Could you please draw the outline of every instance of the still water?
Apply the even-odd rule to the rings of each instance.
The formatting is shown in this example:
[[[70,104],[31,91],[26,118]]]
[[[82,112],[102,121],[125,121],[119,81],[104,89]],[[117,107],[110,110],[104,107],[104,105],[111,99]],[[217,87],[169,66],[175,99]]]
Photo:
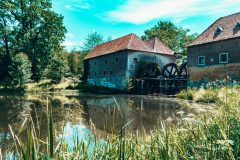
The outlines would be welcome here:
[[[181,108],[180,104],[173,99],[151,97],[147,96],[119,95],[93,95],[86,94],[82,95],[73,96],[47,95],[36,95],[14,96],[0,96],[0,148],[3,152],[12,148],[13,147],[13,143],[9,126],[10,125],[15,133],[17,133],[21,130],[20,136],[24,139],[27,133],[27,125],[22,126],[25,120],[31,118],[38,132],[40,137],[47,137],[48,128],[47,121],[48,111],[50,107],[52,108],[54,127],[54,131],[55,135],[62,135],[64,131],[70,135],[72,127],[73,126],[78,129],[83,130],[88,134],[98,135],[101,137],[104,135],[118,132],[121,128],[127,124],[127,131],[134,134],[138,131],[139,132],[143,131],[148,132],[155,128],[160,127],[162,121],[171,121],[171,123],[176,122],[179,117],[177,113]]]

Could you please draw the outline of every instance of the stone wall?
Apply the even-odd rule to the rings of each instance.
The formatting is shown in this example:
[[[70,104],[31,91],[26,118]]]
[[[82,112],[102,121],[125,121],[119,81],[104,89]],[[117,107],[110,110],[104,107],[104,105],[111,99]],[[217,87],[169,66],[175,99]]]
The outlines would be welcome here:
[[[90,84],[108,87],[122,90],[127,87],[126,86],[125,78],[127,67],[127,51],[123,51],[121,52],[115,53],[102,56],[91,59],[88,60],[89,70],[87,81]]]
[[[169,63],[176,63],[176,57],[174,56],[163,55],[161,54],[150,53],[135,51],[129,51],[128,54],[128,60],[127,71],[128,69],[127,75],[130,76],[134,76],[135,72],[137,71],[140,66],[138,65],[142,64],[139,62],[153,62],[158,64],[161,68],[165,65]],[[137,64],[136,62],[135,60],[137,60]]]
[[[135,51],[123,51],[115,53],[106,55],[87,60],[85,65],[88,65],[88,72],[87,83],[95,85],[103,86],[111,88],[123,90],[126,89],[127,85],[128,79],[135,75],[135,73],[138,69],[140,63],[138,63],[142,61],[149,62],[153,62],[159,64],[160,67],[162,67],[166,64],[171,63],[175,63],[176,59],[175,56],[171,56],[152,53],[141,52]]]

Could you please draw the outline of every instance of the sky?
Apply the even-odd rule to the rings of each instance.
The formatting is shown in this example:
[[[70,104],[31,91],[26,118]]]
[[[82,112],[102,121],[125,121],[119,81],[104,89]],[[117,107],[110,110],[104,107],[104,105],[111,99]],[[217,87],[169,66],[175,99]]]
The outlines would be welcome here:
[[[139,36],[143,35],[145,30],[151,28],[160,20],[167,21],[171,21],[178,26],[190,29],[190,33],[201,33],[215,21],[220,17],[229,15],[240,11],[240,0],[53,0],[53,10],[58,13],[64,16],[64,24],[67,30],[66,38],[63,44],[67,50],[79,49],[83,46],[86,36],[91,33],[95,32],[101,33],[106,39],[110,37],[113,39],[132,33],[134,33]]]

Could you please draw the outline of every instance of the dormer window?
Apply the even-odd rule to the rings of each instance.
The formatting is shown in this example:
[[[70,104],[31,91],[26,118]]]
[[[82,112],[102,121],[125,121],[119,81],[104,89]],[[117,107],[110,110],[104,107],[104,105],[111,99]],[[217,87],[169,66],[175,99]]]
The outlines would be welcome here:
[[[214,34],[214,35],[218,35],[222,33],[223,32],[223,28],[219,26],[216,30]]]
[[[234,29],[239,30],[240,30],[240,22],[238,22],[235,27]]]

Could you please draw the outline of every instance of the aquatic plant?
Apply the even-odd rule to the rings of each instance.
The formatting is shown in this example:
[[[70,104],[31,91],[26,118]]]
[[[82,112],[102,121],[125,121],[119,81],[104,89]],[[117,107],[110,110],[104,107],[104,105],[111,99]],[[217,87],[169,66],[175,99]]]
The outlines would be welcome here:
[[[17,135],[12,132],[12,134],[16,148],[16,153],[23,159],[45,159],[49,158],[60,159],[140,159],[220,159],[236,159],[240,158],[240,107],[239,92],[237,88],[224,88],[221,90],[212,90],[212,92],[217,91],[217,93],[224,97],[218,101],[217,106],[213,112],[204,112],[196,116],[195,121],[180,121],[175,125],[165,125],[164,120],[160,126],[149,133],[141,134],[138,133],[134,134],[128,133],[126,126],[132,121],[130,121],[118,132],[106,137],[103,141],[95,136],[89,140],[78,139],[76,135],[74,139],[73,137],[74,145],[73,150],[69,150],[67,141],[62,139],[56,143],[56,137],[52,138],[54,129],[54,125],[51,119],[51,108],[49,108],[48,113],[49,135],[45,138],[49,140],[43,143],[37,136],[35,133],[34,125],[30,125],[29,128],[28,137],[26,141],[20,140]],[[91,154],[89,152],[89,148],[93,148]]]

